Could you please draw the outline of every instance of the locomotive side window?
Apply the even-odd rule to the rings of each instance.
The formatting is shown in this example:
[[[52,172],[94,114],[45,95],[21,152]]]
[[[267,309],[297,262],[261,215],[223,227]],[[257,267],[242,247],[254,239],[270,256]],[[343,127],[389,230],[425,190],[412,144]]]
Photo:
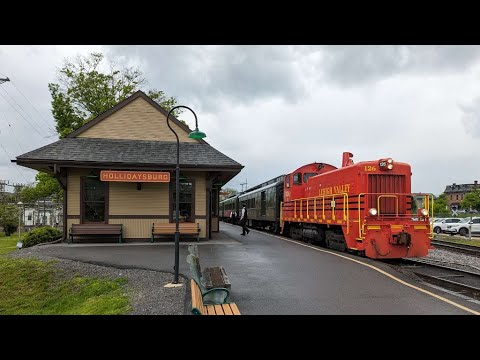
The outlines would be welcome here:
[[[289,188],[290,186],[290,175],[286,175],[285,179],[286,183],[286,187]]]
[[[304,183],[306,183],[309,178],[313,176],[317,175],[317,173],[304,173],[303,178]]]
[[[295,173],[293,176],[293,184],[298,185],[300,185],[302,182],[301,173]]]

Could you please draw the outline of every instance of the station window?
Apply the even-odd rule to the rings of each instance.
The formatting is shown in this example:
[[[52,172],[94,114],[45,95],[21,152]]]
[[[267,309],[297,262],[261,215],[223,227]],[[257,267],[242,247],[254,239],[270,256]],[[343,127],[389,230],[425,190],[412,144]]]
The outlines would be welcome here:
[[[195,196],[194,185],[194,180],[180,180],[180,186],[179,209],[179,222],[192,222],[195,220],[194,215],[194,200]],[[171,186],[172,191],[171,206],[172,222],[175,222],[176,210],[175,206],[176,204],[176,199],[175,182],[173,182],[173,186]]]
[[[81,177],[81,223],[102,223],[106,221],[106,200],[107,182],[100,181],[100,177],[90,176]]]
[[[295,173],[293,176],[293,184],[296,185],[300,185],[302,182],[301,173]]]

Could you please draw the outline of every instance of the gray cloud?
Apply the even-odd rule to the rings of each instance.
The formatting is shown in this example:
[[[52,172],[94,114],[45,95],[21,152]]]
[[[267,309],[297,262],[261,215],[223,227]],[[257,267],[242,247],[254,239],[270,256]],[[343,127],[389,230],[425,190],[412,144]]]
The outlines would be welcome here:
[[[459,105],[459,107],[463,113],[461,118],[462,122],[465,127],[466,131],[474,137],[480,137],[480,97],[473,99],[470,104],[464,105]]]
[[[149,81],[149,85],[157,88],[184,101],[192,102],[207,111],[213,111],[218,108],[219,102],[224,101],[237,104],[245,104],[271,97],[280,97],[289,102],[297,102],[304,92],[304,88],[298,78],[298,73],[294,62],[296,53],[293,47],[285,46],[107,46],[105,51],[109,57],[116,57],[131,65],[135,63],[140,64],[142,69]]]
[[[451,46],[434,46],[418,45],[414,46],[402,45],[346,46],[326,46],[321,49],[323,56],[319,62],[322,70],[319,75],[322,79],[344,86],[352,86],[380,80],[403,73],[420,75],[425,74],[432,74],[440,72],[455,72],[464,71],[480,57],[480,46],[459,45]]]

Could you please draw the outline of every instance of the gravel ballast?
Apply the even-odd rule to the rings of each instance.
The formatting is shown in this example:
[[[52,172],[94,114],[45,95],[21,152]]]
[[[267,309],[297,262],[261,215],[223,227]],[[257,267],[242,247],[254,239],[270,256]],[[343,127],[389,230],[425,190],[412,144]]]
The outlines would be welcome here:
[[[173,274],[164,272],[150,270],[123,268],[122,269],[59,258],[44,255],[39,251],[41,247],[33,247],[16,251],[8,256],[22,258],[30,257],[43,261],[57,260],[54,266],[60,275],[66,277],[81,276],[112,279],[121,278],[127,279],[127,283],[124,288],[125,292],[129,299],[132,310],[129,315],[182,315],[187,314],[186,310],[187,290],[185,285],[186,281],[182,276],[179,280],[184,286],[178,287],[165,287],[163,286],[173,281]]]

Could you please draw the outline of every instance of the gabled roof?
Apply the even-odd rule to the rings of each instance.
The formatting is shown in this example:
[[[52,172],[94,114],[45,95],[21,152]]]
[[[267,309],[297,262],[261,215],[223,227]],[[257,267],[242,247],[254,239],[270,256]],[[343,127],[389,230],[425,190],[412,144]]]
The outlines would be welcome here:
[[[160,112],[167,118],[168,112],[163,108],[156,102],[143,92],[139,90],[113,107],[99,115],[65,137],[68,138],[74,138],[88,129],[92,127],[132,102],[138,98],[142,98],[150,104]],[[191,129],[171,114],[169,120],[174,123],[186,132],[189,133],[192,131]],[[207,143],[202,139],[197,140],[202,143]]]
[[[176,156],[177,142],[136,140],[88,138],[76,138],[66,138],[16,157],[19,165],[38,162],[64,164],[72,163],[109,164],[141,166],[171,167],[176,165]],[[206,143],[192,142],[193,143],[179,142],[179,162],[182,167],[194,168],[198,167],[221,168],[232,168],[241,170],[243,166]]]

